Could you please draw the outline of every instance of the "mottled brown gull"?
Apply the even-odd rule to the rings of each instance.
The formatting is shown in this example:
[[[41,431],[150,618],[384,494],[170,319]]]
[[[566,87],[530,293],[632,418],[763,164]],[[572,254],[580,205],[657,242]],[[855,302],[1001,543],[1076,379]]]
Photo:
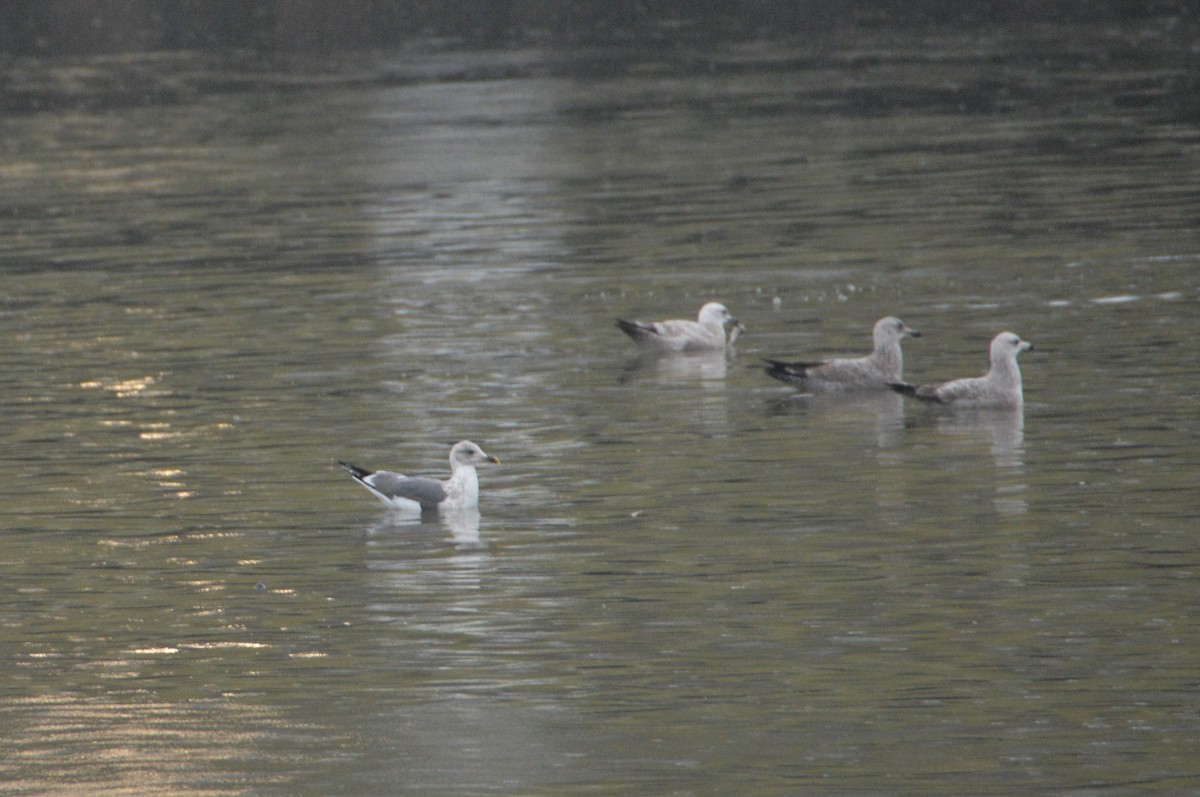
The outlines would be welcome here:
[[[370,471],[339,460],[340,465],[358,482],[390,508],[411,511],[453,511],[478,507],[479,487],[476,465],[488,463],[499,464],[499,459],[486,453],[472,441],[460,441],[450,449],[451,476],[447,481],[423,477],[410,477],[390,471]]]
[[[902,380],[903,357],[900,342],[907,337],[921,337],[921,333],[909,327],[898,318],[888,316],[877,321],[873,330],[873,352],[860,358],[838,358],[821,361],[803,362],[789,362],[767,359],[766,373],[774,378],[799,387],[816,391],[860,390],[886,390],[890,384]]]
[[[1033,344],[1010,332],[1001,332],[992,339],[990,346],[990,370],[982,377],[964,378],[943,383],[916,386],[904,383],[895,383],[891,385],[896,391],[908,396],[934,403],[959,407],[998,408],[1020,408],[1023,404],[1022,378],[1016,357],[1022,352],[1033,349]]]
[[[648,350],[662,352],[690,352],[723,350],[734,342],[745,329],[744,325],[730,314],[725,305],[711,301],[701,308],[696,321],[678,319],[655,322],[632,321],[621,319],[616,319],[616,325],[642,347]],[[725,326],[732,325],[732,329],[727,340]]]

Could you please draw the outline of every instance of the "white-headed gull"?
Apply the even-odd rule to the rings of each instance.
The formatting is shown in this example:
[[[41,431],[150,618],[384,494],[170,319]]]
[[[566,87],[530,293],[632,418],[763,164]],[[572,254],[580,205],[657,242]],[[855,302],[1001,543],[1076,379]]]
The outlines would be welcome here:
[[[938,404],[966,407],[995,408],[1020,408],[1023,404],[1022,378],[1016,357],[1022,352],[1033,349],[1033,344],[1010,332],[1001,332],[992,339],[990,346],[990,370],[981,377],[959,379],[943,383],[916,386],[904,383],[895,383],[891,386],[902,394]]]
[[[907,337],[921,337],[921,333],[909,327],[898,318],[888,316],[877,321],[873,330],[874,349],[870,354],[859,358],[841,358],[809,362],[787,362],[767,359],[766,373],[779,380],[802,388],[821,391],[887,389],[889,385],[902,380],[903,357],[900,342]]]
[[[649,350],[663,352],[690,352],[723,350],[727,344],[732,344],[745,330],[744,325],[730,314],[725,305],[711,301],[701,307],[696,321],[684,320],[668,320],[657,322],[630,321],[617,318],[616,325],[640,345]],[[733,327],[727,340],[725,328],[727,324]]]
[[[423,477],[410,477],[390,471],[371,471],[340,461],[340,465],[355,479],[390,508],[411,511],[448,511],[474,508],[478,506],[479,487],[476,465],[488,463],[499,464],[499,458],[487,454],[472,441],[460,441],[450,449],[451,477],[445,481]]]

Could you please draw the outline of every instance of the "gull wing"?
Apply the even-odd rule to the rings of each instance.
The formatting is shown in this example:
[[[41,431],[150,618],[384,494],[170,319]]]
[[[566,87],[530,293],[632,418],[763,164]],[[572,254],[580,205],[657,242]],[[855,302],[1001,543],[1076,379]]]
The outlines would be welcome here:
[[[821,361],[809,362],[800,361],[790,362],[768,359],[763,360],[769,365],[764,369],[768,375],[785,382],[794,383],[803,383],[810,376],[809,372],[825,364]]]
[[[412,502],[420,505],[421,509],[434,509],[448,497],[443,485],[439,480],[422,477],[408,477],[402,474],[388,471],[369,471],[343,462],[339,462],[354,478],[386,504],[393,507],[403,507],[405,502]]]
[[[404,499],[419,503],[423,509],[434,509],[447,497],[443,484],[435,479],[420,477],[407,477],[401,474],[385,471],[378,471],[363,479],[362,483],[381,496],[394,503],[396,499]]]
[[[635,340],[647,340],[656,338],[661,336],[661,332],[657,328],[657,324],[638,321],[631,321],[618,318],[615,323],[622,331]]]

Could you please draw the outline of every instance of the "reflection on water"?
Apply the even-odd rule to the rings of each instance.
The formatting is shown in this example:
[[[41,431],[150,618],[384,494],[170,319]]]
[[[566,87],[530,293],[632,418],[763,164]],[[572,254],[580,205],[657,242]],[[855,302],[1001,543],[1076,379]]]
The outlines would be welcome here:
[[[268,707],[235,698],[213,697],[187,705],[145,697],[49,695],[12,701],[7,707],[22,718],[19,728],[9,728],[10,740],[5,756],[5,789],[11,793],[46,793],[45,762],[53,761],[55,794],[135,794],[222,793],[240,790],[239,777],[217,774],[229,770],[229,762],[249,762],[258,747],[271,744],[273,739],[286,738],[298,748],[320,756],[320,748],[304,738],[306,733]],[[263,772],[263,784],[287,781],[282,769],[273,775]]]
[[[625,368],[621,383],[628,383],[639,378],[650,378],[662,385],[679,382],[693,382],[698,389],[719,392],[724,388],[718,383],[725,378],[730,356],[724,352],[694,352],[696,353],[642,354],[631,360]]]
[[[425,533],[441,531],[448,532],[449,538],[458,550],[475,550],[487,547],[480,537],[480,524],[481,516],[478,508],[461,508],[441,511],[435,517],[432,513],[424,514],[418,512],[408,513],[397,511],[389,511],[383,520],[372,526],[369,532],[370,538],[390,534]]]
[[[1081,26],[1020,39],[865,32],[844,45],[715,47],[703,62],[623,51],[591,78],[543,52],[477,54],[466,70],[453,53],[406,52],[392,64],[324,64],[340,80],[203,65],[172,77],[191,89],[169,104],[0,117],[8,205],[0,216],[2,412],[0,648],[9,655],[0,773],[23,793],[519,794],[1116,792],[1176,794],[1200,752],[1187,734],[1200,639],[1186,608],[1195,602],[1195,395],[1200,390],[1194,205],[1188,192],[1200,179],[1196,132],[1155,103],[1174,73],[1148,32]],[[909,379],[978,369],[979,343],[999,328],[1025,329],[1049,355],[1024,364],[1025,413],[941,413],[894,396],[799,396],[763,375],[758,358],[783,351],[858,349],[865,324],[896,311],[927,336],[905,359]],[[382,515],[332,461],[416,462],[466,436],[505,461],[482,474],[479,511],[423,518]],[[722,295],[751,329],[731,355],[638,358],[611,320],[632,305],[695,306]]]
[[[1018,408],[985,410],[969,409],[937,414],[936,425],[940,431],[955,434],[970,434],[990,441],[992,452],[998,472],[1016,472],[1024,469],[1024,409]]]
[[[935,423],[937,430],[958,440],[983,441],[989,444],[995,470],[995,507],[999,515],[1012,515],[1026,512],[1028,507],[1025,497],[1028,487],[1025,481],[1024,440],[1024,409],[969,409],[937,413]]]
[[[875,443],[880,449],[892,448],[898,441],[903,428],[904,400],[899,394],[889,391],[876,392],[832,394],[828,393],[807,393],[799,392],[772,401],[768,407],[773,414],[784,415],[799,412],[807,413],[819,417],[818,422],[832,426],[851,425],[860,427],[867,426],[874,429]]]

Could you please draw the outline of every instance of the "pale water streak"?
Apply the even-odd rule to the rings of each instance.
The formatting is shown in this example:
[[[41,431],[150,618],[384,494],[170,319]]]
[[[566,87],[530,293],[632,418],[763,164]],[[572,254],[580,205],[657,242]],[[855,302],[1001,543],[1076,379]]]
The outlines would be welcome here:
[[[1200,137],[1165,104],[1127,102],[1169,81],[1174,63],[1137,32],[1077,31],[1073,40],[895,36],[804,47],[726,48],[697,64],[654,56],[580,76],[552,54],[491,55],[473,76],[439,52],[356,65],[342,82],[269,71],[243,92],[200,91],[176,104],[93,111],[51,110],[2,120],[8,207],[0,226],[3,432],[0,639],[6,658],[0,779],[12,794],[1129,794],[1200,793],[1197,590],[1200,251],[1195,236]],[[762,374],[762,359],[857,353],[875,319],[894,312],[925,334],[905,344],[906,378],[921,383],[985,371],[987,341],[1008,328],[1037,345],[1023,357],[1025,411],[948,414],[892,395],[806,397]],[[480,513],[422,520],[389,518],[334,460],[443,475],[448,444],[473,438],[504,464],[481,471]],[[613,325],[613,318],[687,316],[708,299],[723,301],[749,328],[729,355],[645,359]]]

